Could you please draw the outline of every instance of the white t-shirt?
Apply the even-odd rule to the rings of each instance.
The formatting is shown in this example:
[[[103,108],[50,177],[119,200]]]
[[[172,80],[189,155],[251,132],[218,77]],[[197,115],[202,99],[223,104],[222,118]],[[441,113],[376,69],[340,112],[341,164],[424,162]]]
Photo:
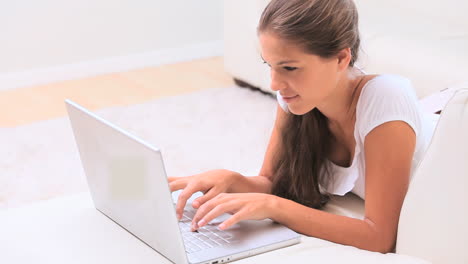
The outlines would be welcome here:
[[[391,121],[401,121],[405,122],[415,131],[416,137],[416,145],[412,163],[411,173],[411,177],[422,158],[433,134],[435,123],[429,116],[429,113],[423,113],[411,83],[408,79],[397,75],[383,74],[375,77],[367,82],[362,89],[356,108],[356,119],[354,137],[356,142],[354,158],[350,167],[341,167],[329,161],[331,172],[331,180],[329,186],[323,188],[331,194],[343,195],[351,191],[363,199],[365,198],[365,164],[364,141],[366,135],[379,125]],[[282,109],[288,112],[288,105],[277,92],[277,99]]]

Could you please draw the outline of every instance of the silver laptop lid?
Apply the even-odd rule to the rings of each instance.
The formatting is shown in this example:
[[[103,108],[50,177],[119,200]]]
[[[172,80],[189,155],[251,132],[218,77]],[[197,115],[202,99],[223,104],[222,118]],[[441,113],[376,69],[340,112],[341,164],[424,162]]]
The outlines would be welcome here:
[[[188,263],[176,216],[163,162],[161,152],[134,136],[120,129],[70,100],[65,100],[67,109],[82,163],[94,203],[97,209],[147,244],[175,263]]]

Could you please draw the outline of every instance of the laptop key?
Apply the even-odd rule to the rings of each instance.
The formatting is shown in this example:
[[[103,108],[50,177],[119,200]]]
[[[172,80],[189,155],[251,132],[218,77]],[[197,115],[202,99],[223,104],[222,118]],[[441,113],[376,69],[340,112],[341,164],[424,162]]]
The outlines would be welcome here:
[[[211,239],[206,236],[201,236],[197,238],[200,238],[198,239],[205,241],[209,240]]]
[[[182,233],[183,238],[186,248],[186,252],[191,253],[196,252],[200,250],[221,246],[229,243],[230,238],[232,238],[232,235],[225,231],[219,230],[216,224],[211,223],[199,229],[195,232],[191,232],[191,220],[196,212],[192,210],[186,210],[181,221],[179,222],[179,226]]]
[[[219,245],[222,245],[227,243],[226,241],[220,238],[213,238],[212,241],[213,241]]]
[[[217,233],[213,233],[225,240],[227,240],[233,237],[229,234],[224,232],[221,232]]]
[[[214,247],[218,246],[218,243],[215,242],[211,240],[206,241],[204,242],[210,245],[210,247]]]
[[[203,247],[208,248],[212,248],[213,246],[210,242],[212,241],[204,241],[202,242],[203,246]]]

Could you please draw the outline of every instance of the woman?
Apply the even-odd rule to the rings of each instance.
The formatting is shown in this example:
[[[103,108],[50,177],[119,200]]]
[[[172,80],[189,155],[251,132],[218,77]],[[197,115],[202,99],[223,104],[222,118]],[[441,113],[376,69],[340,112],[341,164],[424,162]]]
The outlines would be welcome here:
[[[391,252],[395,245],[399,215],[412,173],[420,160],[427,144],[425,122],[418,107],[417,99],[409,81],[403,77],[392,75],[367,75],[354,66],[360,45],[357,10],[352,0],[272,0],[261,15],[258,30],[262,59],[271,67],[271,89],[277,92],[278,104],[276,120],[259,176],[246,177],[236,172],[224,170],[215,170],[187,177],[169,177],[171,191],[182,190],[176,209],[179,218],[188,199],[195,192],[200,191],[205,194],[193,202],[192,206],[198,209],[192,223],[193,230],[203,226],[222,213],[231,213],[232,217],[220,225],[219,229],[225,229],[242,220],[270,218],[300,233],[372,251]],[[365,200],[365,216],[363,220],[335,215],[319,210],[332,195],[343,195],[351,190]]]

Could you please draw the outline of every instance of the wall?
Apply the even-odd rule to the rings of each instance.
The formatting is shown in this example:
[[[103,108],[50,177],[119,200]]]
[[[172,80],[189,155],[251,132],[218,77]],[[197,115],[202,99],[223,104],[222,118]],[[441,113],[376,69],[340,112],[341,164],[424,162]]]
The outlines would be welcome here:
[[[222,55],[223,22],[223,0],[173,0],[169,1],[157,0],[86,0],[74,1],[52,0],[16,0],[14,1],[1,1],[0,9],[0,90],[42,83],[56,80],[83,77],[90,75],[169,63],[201,57]]]

